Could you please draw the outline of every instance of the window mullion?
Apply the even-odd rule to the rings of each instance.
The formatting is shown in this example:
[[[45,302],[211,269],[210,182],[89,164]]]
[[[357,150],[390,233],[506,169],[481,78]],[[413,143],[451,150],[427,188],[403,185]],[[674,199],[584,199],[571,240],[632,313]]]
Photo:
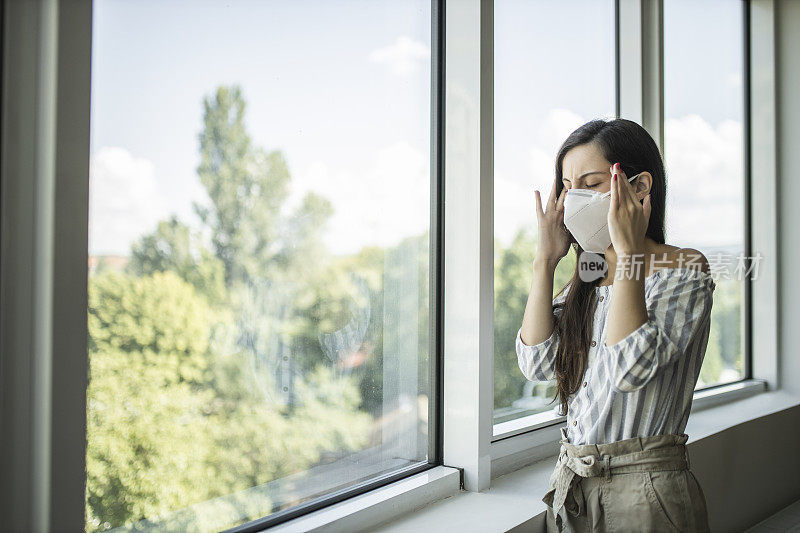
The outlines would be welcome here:
[[[619,116],[636,122],[642,125],[656,141],[663,155],[664,145],[663,53],[663,0],[619,0],[618,6],[619,34],[619,74]]]
[[[750,46],[749,63],[749,80],[750,136],[744,140],[750,144],[750,168],[745,170],[747,179],[758,176],[757,186],[750,186],[750,246],[752,256],[758,251],[765,259],[758,265],[758,275],[751,282],[751,346],[759,348],[752,351],[752,377],[766,380],[771,390],[778,387],[779,317],[777,304],[779,300],[778,267],[778,199],[777,178],[776,46],[776,9],[774,0],[751,0],[749,4],[750,12],[748,17],[750,42],[744,46]]]
[[[444,349],[444,465],[463,468],[465,489],[475,491],[488,489],[491,469],[490,450],[492,431],[493,399],[493,166],[492,158],[493,94],[493,0],[467,0],[454,4],[448,4],[446,12],[445,62],[447,66],[445,108],[445,221],[446,235],[444,282],[445,302]]]

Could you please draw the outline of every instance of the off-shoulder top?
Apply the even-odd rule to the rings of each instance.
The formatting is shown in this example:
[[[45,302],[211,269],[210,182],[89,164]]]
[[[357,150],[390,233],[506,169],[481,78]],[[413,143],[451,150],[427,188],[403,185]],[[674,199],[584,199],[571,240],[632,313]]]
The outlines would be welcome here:
[[[708,342],[714,290],[716,286],[711,274],[692,268],[672,267],[658,270],[645,279],[645,297],[648,320],[613,346],[605,346],[606,322],[613,285],[596,286],[597,300],[592,338],[586,370],[580,388],[568,399],[567,430],[570,443],[578,444],[600,444],[641,436],[684,433],[693,396]],[[516,349],[519,367],[527,379],[534,381],[555,380],[555,356],[559,341],[556,327],[549,338],[536,345],[526,345],[521,341],[521,327],[516,335]],[[554,305],[564,301],[569,290],[568,286],[554,301],[553,316],[558,317],[563,310]],[[554,410],[562,416],[557,405]]]

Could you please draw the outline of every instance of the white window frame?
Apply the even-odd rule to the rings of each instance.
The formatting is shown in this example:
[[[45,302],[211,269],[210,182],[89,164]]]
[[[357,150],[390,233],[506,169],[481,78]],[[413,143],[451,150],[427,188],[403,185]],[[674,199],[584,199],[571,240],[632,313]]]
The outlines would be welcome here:
[[[86,325],[89,110],[91,43],[91,0],[42,0],[26,2],[3,1],[3,46],[2,129],[0,135],[1,214],[0,306],[0,433],[4,435],[0,457],[0,514],[8,528],[22,530],[84,530],[87,355]],[[493,434],[493,0],[450,0],[445,11],[445,208],[443,451],[444,465],[276,527],[285,530],[349,525],[367,527],[458,491],[457,471],[467,491],[484,491],[497,476],[556,452],[559,420],[538,419],[537,425],[522,425],[497,440]],[[759,186],[751,189],[751,249],[764,255],[751,291],[752,341],[752,380],[696,393],[695,410],[779,386],[778,360],[777,191],[776,147],[775,0],[749,0],[750,73],[749,104],[758,120],[750,125],[750,172],[759,176]],[[642,123],[663,149],[663,70],[660,61],[662,0],[618,0],[619,53],[619,115]]]

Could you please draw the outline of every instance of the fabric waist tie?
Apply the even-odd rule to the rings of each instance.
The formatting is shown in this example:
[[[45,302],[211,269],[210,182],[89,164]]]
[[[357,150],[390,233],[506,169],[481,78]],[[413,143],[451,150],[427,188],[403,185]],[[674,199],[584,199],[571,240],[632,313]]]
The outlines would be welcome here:
[[[608,480],[614,474],[618,474],[667,470],[684,470],[689,468],[688,453],[685,444],[688,439],[687,434],[638,437],[608,444],[590,445],[575,445],[568,442],[566,427],[561,427],[561,447],[556,467],[550,479],[550,489],[541,500],[552,508],[556,516],[563,506],[571,515],[578,516],[584,512],[585,502],[580,483],[580,478],[605,476]]]

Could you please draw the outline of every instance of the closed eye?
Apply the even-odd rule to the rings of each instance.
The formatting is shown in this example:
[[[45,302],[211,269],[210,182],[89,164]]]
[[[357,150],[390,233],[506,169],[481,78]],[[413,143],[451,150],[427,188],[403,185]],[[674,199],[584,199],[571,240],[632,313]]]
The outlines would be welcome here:
[[[596,183],[591,185],[586,185],[586,188],[592,188],[596,187],[600,185],[600,183]],[[565,180],[563,181],[564,187],[568,187],[569,186],[569,182]]]

